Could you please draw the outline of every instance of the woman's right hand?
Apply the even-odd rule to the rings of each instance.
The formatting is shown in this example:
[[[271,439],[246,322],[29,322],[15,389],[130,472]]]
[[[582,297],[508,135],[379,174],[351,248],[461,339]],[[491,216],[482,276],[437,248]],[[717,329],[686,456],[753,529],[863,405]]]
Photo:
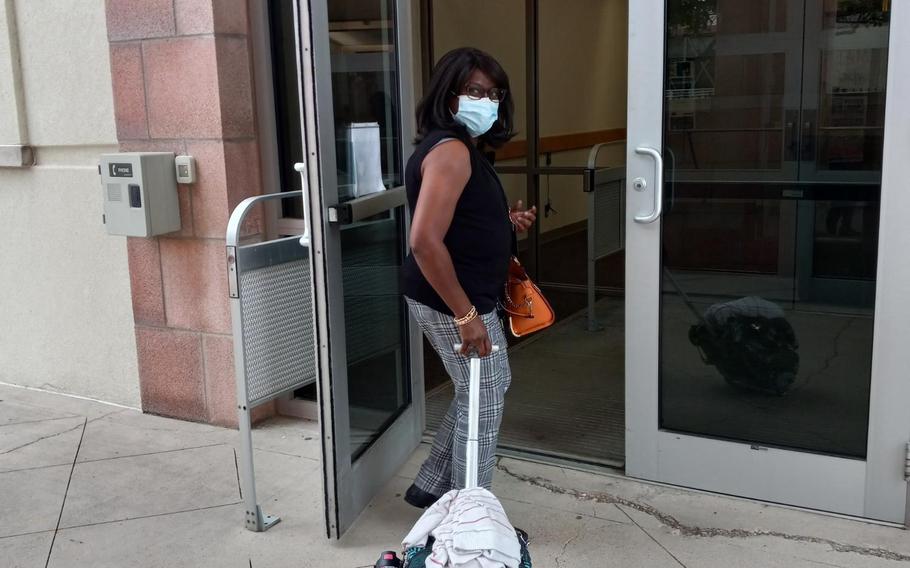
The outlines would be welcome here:
[[[480,357],[484,357],[490,354],[492,350],[491,340],[481,317],[477,316],[471,321],[465,325],[459,327],[462,340],[461,345],[461,354],[468,357],[473,351]]]

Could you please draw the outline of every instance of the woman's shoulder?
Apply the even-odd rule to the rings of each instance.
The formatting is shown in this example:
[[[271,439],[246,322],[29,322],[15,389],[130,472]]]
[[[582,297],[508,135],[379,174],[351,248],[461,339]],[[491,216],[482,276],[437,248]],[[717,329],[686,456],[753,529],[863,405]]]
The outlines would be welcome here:
[[[470,143],[470,139],[466,138],[463,132],[451,129],[438,128],[429,131],[422,135],[418,143],[418,147],[422,148],[427,152],[439,144],[449,140],[458,140],[467,147]]]
[[[470,162],[470,142],[463,139],[457,132],[449,130],[440,129],[431,131],[422,137],[409,161],[419,164],[423,162],[431,153],[437,156],[441,154],[450,157],[459,157],[463,155]]]
[[[456,135],[447,136],[445,131],[436,131],[433,135],[431,140],[429,133],[422,141],[409,159],[407,165],[408,181],[416,188],[421,182],[428,169],[431,169],[439,175],[459,177],[463,175],[470,177],[474,169],[473,156],[470,149],[470,143],[466,143]]]

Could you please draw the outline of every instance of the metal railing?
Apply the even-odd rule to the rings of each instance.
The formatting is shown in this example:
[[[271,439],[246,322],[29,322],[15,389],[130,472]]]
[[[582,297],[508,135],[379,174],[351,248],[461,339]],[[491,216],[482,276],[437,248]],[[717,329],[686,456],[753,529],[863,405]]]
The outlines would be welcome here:
[[[625,166],[597,167],[597,159],[600,152],[605,147],[617,144],[624,144],[626,140],[615,140],[608,142],[596,144],[589,151],[586,166],[497,166],[496,171],[500,174],[530,174],[542,176],[581,176],[583,180],[583,190],[587,195],[587,217],[586,221],[587,240],[586,253],[587,277],[584,287],[587,294],[588,328],[592,332],[603,328],[596,320],[594,306],[596,299],[596,261],[625,249]],[[582,286],[566,285],[553,282],[539,282],[543,286],[577,289]]]
[[[588,195],[587,236],[587,326],[589,331],[597,331],[604,328],[597,320],[595,312],[596,296],[596,261],[625,249],[625,181],[626,171],[624,166],[603,168],[597,168],[597,158],[601,149],[608,144],[597,144],[590,149],[585,175],[584,190]]]
[[[257,501],[254,470],[251,419],[252,409],[288,392],[314,382],[316,378],[316,351],[314,337],[314,313],[312,307],[312,284],[308,228],[302,235],[249,244],[241,244],[244,221],[254,206],[267,201],[302,198],[308,183],[302,163],[295,166],[303,179],[304,190],[269,194],[249,198],[240,203],[232,212],[226,234],[226,250],[232,323],[237,403],[241,440],[240,463],[242,492],[245,506],[245,528],[257,532],[265,531],[281,520],[276,516],[264,515]],[[306,198],[304,207],[306,219]]]

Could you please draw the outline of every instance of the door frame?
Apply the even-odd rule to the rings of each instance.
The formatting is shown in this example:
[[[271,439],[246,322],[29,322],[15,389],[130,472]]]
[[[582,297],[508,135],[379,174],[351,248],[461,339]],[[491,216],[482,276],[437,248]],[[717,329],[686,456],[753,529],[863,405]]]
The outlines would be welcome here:
[[[322,437],[323,485],[327,537],[340,538],[374,496],[397,472],[420,442],[424,426],[423,366],[419,329],[408,315],[409,365],[411,402],[365,451],[354,461],[351,456],[343,291],[339,226],[328,222],[328,209],[338,204],[338,186],[336,174],[335,135],[327,0],[295,0],[298,71],[301,82],[301,117],[310,187],[320,189],[309,194],[310,228],[314,279],[317,345],[319,423]],[[398,70],[401,149],[403,162],[410,155],[414,136],[411,7],[411,0],[387,0],[395,6],[396,23],[394,30]]]
[[[910,150],[910,142],[904,134],[910,127],[910,107],[902,102],[910,98],[910,78],[904,73],[889,72],[882,196],[867,457],[866,461],[725,441],[659,429],[659,386],[661,283],[661,222],[642,224],[633,217],[651,212],[655,205],[655,159],[635,151],[641,146],[663,151],[665,20],[665,0],[629,2],[629,38],[627,150],[628,179],[644,178],[649,186],[641,192],[634,189],[634,183],[627,184],[626,305],[626,472],[629,476],[717,492],[901,523],[906,521],[908,493],[904,477],[910,421],[906,407],[910,399],[910,382],[901,379],[910,364],[910,352],[898,339],[910,336],[910,303],[904,290],[910,275],[910,267],[901,253],[910,247],[910,235],[902,221],[910,215],[910,197],[900,189],[907,172],[903,164]],[[890,71],[910,66],[910,4],[892,5],[889,62]]]

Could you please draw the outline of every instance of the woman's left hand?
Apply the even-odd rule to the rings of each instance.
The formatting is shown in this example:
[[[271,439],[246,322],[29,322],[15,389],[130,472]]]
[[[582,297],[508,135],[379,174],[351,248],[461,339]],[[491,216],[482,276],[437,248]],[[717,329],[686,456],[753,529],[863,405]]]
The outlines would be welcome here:
[[[523,203],[520,199],[510,211],[509,216],[511,221],[515,226],[517,231],[521,232],[527,230],[532,226],[536,219],[536,206],[526,210],[523,207]]]

